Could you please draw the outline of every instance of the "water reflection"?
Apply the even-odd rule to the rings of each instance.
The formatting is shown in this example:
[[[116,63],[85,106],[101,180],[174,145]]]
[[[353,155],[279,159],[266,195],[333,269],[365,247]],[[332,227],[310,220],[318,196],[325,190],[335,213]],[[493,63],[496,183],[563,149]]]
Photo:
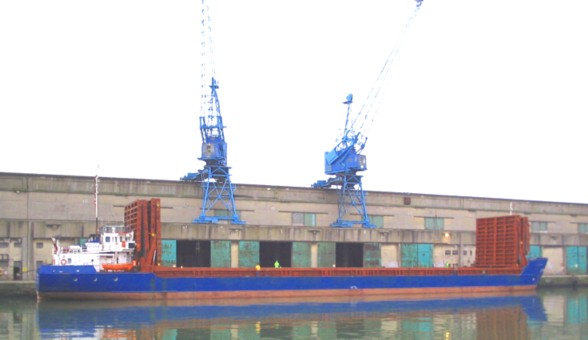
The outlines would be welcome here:
[[[362,300],[324,299],[320,301],[296,300],[203,301],[198,304],[187,301],[147,302],[126,302],[74,301],[70,302],[22,300],[0,300],[0,337],[36,339],[58,338],[64,339],[318,339],[402,338],[407,339],[520,339],[579,338],[588,333],[588,290],[568,290],[539,291],[540,294],[496,296],[456,296],[449,298],[425,296],[407,299],[366,299]]]
[[[418,339],[462,337],[476,336],[477,332],[495,335],[489,338],[504,339],[509,338],[514,339],[526,333],[526,320],[531,317],[544,320],[545,316],[541,302],[537,295],[513,295],[509,296],[498,296],[439,298],[426,298],[399,300],[325,300],[318,302],[298,300],[264,301],[255,300],[240,304],[230,301],[224,301],[224,306],[217,301],[195,305],[186,302],[171,301],[166,303],[146,302],[125,303],[67,302],[43,302],[38,305],[38,321],[42,338],[58,338],[69,337],[94,339],[99,338],[147,338],[164,339],[168,338],[233,339],[330,339],[387,338],[400,336]]]

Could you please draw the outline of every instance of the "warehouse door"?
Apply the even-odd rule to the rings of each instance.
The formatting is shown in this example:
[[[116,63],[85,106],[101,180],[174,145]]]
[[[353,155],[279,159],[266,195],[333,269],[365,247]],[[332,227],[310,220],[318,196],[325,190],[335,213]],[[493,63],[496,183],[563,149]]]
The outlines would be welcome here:
[[[413,267],[426,268],[433,267],[433,244],[402,244],[401,248],[402,262],[402,267]]]
[[[177,267],[211,267],[211,250],[210,241],[178,240],[176,245],[177,247]]]
[[[568,246],[566,249],[566,269],[568,274],[578,275],[581,274],[586,274],[587,270],[586,256],[587,254],[586,247]]]
[[[292,245],[292,267],[303,268],[307,268],[311,267],[311,245],[307,242],[294,242]]]
[[[281,267],[292,267],[292,242],[260,242],[259,247],[259,251],[260,263],[261,267],[274,267],[274,263],[278,261]]]
[[[364,253],[363,252],[363,243],[336,243],[336,267],[355,267],[362,268],[363,266]]]
[[[162,266],[173,267],[177,265],[177,240],[162,240],[162,252],[161,256]]]

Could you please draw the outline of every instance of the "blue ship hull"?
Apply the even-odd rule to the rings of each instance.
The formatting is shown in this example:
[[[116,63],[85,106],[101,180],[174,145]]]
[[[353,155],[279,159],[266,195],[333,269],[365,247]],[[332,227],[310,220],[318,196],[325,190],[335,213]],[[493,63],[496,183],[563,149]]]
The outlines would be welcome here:
[[[269,276],[211,277],[187,276],[181,277],[160,277],[154,273],[132,272],[96,272],[93,266],[54,266],[50,265],[39,267],[37,274],[37,293],[39,298],[78,299],[177,299],[190,298],[194,299],[292,297],[358,296],[421,293],[473,293],[527,291],[535,289],[541,278],[547,259],[540,258],[529,261],[528,265],[518,274],[484,274],[468,275],[462,274],[442,275],[399,275],[317,276]]]

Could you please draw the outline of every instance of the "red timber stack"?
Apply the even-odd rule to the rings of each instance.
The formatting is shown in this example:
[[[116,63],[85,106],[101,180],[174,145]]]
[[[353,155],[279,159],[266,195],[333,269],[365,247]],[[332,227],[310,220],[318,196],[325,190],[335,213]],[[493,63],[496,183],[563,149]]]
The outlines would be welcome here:
[[[154,198],[148,201],[144,200],[138,200],[126,206],[124,216],[124,225],[131,228],[134,231],[135,243],[136,241],[134,259],[141,271],[151,271],[153,266],[158,266],[161,262],[161,224],[160,199]]]
[[[529,243],[530,235],[528,218],[517,215],[483,218],[477,219],[476,226],[476,256],[475,267],[492,268],[505,268],[522,267],[527,264],[526,256],[529,250]]]

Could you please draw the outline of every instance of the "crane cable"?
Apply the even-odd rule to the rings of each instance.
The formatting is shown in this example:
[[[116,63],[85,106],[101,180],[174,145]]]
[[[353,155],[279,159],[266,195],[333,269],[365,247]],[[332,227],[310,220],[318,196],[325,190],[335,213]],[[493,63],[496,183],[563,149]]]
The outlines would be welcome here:
[[[216,114],[213,101],[215,100],[210,94],[210,89],[211,81],[215,76],[215,69],[212,39],[211,20],[209,12],[209,5],[202,0],[201,13],[201,59],[201,77],[200,81],[201,89],[201,99],[200,112],[202,117],[206,117],[209,125],[213,125],[213,119]]]
[[[383,85],[386,80],[392,65],[393,61],[397,54],[404,39],[413,23],[416,16],[422,4],[422,0],[416,0],[417,4],[416,7],[410,17],[408,18],[398,42],[395,48],[391,51],[380,72],[374,84],[362,106],[358,114],[354,120],[351,126],[355,126],[355,123],[361,118],[362,118],[360,126],[355,131],[364,131],[360,133],[365,136],[367,135],[367,130],[372,124],[375,118],[375,114],[370,116],[371,111],[377,113],[377,110],[381,103],[383,98],[381,95]],[[369,120],[370,125],[364,130],[364,127]],[[359,153],[365,144],[363,143],[358,151]]]

